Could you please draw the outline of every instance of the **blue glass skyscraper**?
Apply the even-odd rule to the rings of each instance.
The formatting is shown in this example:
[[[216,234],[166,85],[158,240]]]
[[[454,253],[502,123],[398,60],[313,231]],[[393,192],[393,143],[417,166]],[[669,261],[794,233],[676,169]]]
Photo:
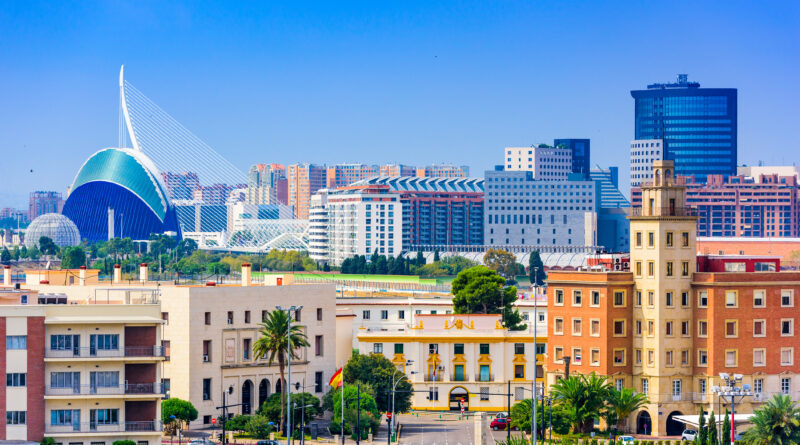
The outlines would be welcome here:
[[[589,173],[591,169],[590,160],[590,139],[555,139],[554,146],[559,147],[561,144],[572,151],[572,172],[582,174],[585,179],[589,179]]]
[[[700,88],[699,82],[689,82],[686,74],[680,74],[676,83],[648,85],[646,90],[634,90],[630,92],[635,101],[635,139],[665,139],[664,158],[675,161],[675,175],[694,175],[697,180],[705,182],[708,174],[735,175],[737,163],[737,90],[732,88]]]

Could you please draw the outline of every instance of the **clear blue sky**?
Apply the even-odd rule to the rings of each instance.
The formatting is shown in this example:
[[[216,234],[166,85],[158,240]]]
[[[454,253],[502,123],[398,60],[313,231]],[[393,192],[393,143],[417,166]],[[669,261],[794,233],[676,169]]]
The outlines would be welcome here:
[[[797,128],[800,123],[800,2],[619,1],[519,2],[300,2],[163,1],[49,2],[3,0],[0,4],[0,145],[1,159],[0,206],[27,206],[27,194],[34,189],[66,190],[84,159],[99,148],[117,145],[118,67],[125,63],[127,80],[243,170],[254,162],[398,162],[414,164],[441,162],[470,165],[474,176],[502,161],[502,148],[568,137],[591,137],[593,163],[619,166],[627,188],[628,143],[633,137],[633,101],[628,92],[656,81],[672,81],[679,72],[707,87],[739,88],[739,163],[793,163],[799,160]]]

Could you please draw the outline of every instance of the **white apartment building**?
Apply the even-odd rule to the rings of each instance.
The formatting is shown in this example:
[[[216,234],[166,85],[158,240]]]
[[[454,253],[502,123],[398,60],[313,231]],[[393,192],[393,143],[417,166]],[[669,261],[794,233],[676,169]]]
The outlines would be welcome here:
[[[328,195],[328,189],[323,189],[314,194],[310,199],[308,241],[309,247],[308,252],[311,259],[319,263],[328,263],[328,213],[327,209]]]
[[[376,252],[381,255],[396,256],[402,252],[403,210],[399,195],[389,193],[389,185],[367,185],[341,188],[328,194],[327,214],[328,218],[328,261],[333,265],[341,265],[344,259],[359,255],[370,255]]]
[[[484,232],[485,244],[498,246],[597,246],[597,211],[600,199],[598,181],[547,181],[535,179],[530,171],[486,171],[485,176],[484,210],[486,217]]]
[[[662,146],[663,141],[660,139],[652,139],[650,140],[633,140],[630,144],[630,181],[631,187],[638,187],[643,183],[652,181],[652,165],[655,160],[664,160],[664,150]]]
[[[507,147],[505,150],[505,161],[504,163],[506,171],[529,171],[533,173],[533,178],[543,180],[566,180],[572,171],[572,151],[569,149],[554,147]]]

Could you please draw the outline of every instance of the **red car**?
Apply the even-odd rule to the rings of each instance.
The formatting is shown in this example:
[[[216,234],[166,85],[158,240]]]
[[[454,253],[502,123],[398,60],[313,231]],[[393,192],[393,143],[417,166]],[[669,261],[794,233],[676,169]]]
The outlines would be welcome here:
[[[504,430],[510,425],[512,430],[518,430],[518,428],[510,424],[510,418],[494,418],[490,424],[490,428],[495,431]]]

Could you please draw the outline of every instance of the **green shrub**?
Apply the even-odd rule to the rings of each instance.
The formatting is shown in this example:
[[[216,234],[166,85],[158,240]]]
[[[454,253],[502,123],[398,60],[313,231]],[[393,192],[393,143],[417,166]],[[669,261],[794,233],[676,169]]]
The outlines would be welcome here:
[[[245,425],[251,420],[251,416],[247,415],[236,415],[226,422],[225,421],[225,426],[226,430],[235,431],[245,431]]]
[[[44,438],[40,441],[40,445],[55,445],[55,441],[53,438],[49,437],[42,437]]]
[[[270,434],[274,431],[274,427],[270,425],[267,416],[256,415],[254,416],[246,416],[249,418],[242,429],[250,434],[257,439],[268,439]]]
[[[135,443],[133,440],[117,440],[112,442],[112,445],[136,445],[136,441]]]

